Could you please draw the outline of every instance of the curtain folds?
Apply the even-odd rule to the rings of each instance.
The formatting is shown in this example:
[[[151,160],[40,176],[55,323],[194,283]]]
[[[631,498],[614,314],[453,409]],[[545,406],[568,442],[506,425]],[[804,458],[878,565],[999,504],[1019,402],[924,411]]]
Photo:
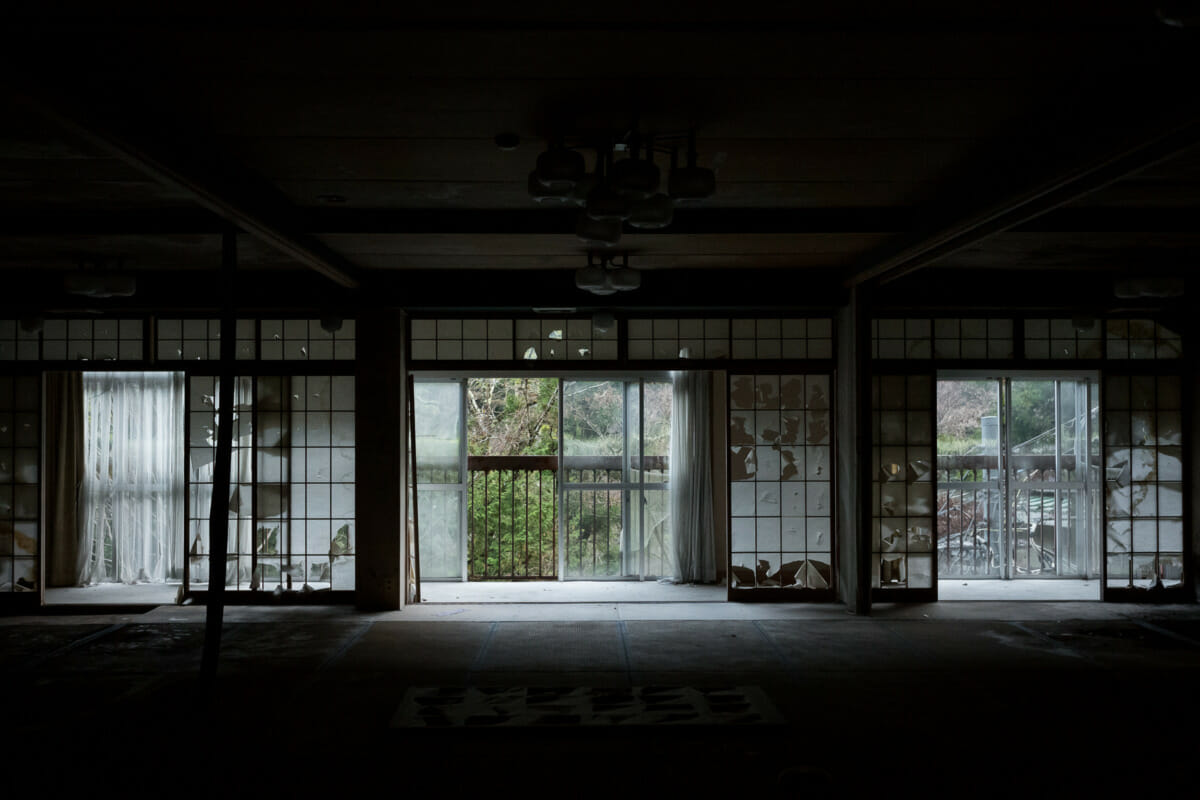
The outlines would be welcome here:
[[[83,373],[83,476],[78,509],[79,535],[75,582],[79,585],[102,582],[162,582],[181,578],[183,562],[184,458],[184,376],[180,373],[109,373]]]
[[[716,573],[711,462],[712,441],[711,430],[712,373],[690,371],[672,373],[673,393],[671,434],[670,485],[671,517],[675,540],[676,576],[680,582],[715,582]]]

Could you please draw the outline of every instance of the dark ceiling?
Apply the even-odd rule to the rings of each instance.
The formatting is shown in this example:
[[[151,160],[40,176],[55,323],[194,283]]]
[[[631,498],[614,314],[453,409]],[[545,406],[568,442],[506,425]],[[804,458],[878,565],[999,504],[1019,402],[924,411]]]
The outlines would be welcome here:
[[[136,273],[141,290],[124,305],[182,306],[213,301],[223,231],[235,225],[244,302],[394,303],[412,307],[585,305],[592,301],[571,282],[587,248],[573,233],[575,210],[537,206],[526,193],[526,177],[553,131],[628,127],[635,115],[646,132],[696,128],[701,165],[717,170],[717,194],[677,212],[674,224],[658,232],[627,231],[618,247],[645,273],[645,286],[622,301],[660,306],[825,305],[856,284],[914,303],[1009,303],[1032,292],[978,289],[1016,283],[996,276],[1036,274],[1045,294],[1082,292],[1093,305],[1111,301],[1114,278],[1188,275],[1200,252],[1195,6],[1148,2],[852,3],[817,11],[789,2],[580,4],[521,1],[379,11],[374,5],[294,3],[283,14],[190,3],[105,5],[102,17],[87,3],[50,4],[8,24],[0,152],[0,268],[7,276],[9,310],[78,304],[60,290],[64,270],[105,269]],[[492,139],[507,130],[521,135],[518,149],[501,152]]]

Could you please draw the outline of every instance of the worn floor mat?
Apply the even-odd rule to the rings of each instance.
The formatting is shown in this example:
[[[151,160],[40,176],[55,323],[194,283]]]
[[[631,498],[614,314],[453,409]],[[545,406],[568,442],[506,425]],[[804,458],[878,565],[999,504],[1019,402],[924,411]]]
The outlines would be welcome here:
[[[782,717],[758,686],[740,686],[709,688],[666,686],[644,686],[631,688],[563,687],[410,688],[390,724],[395,728],[609,726],[695,725],[748,725],[781,724]]]

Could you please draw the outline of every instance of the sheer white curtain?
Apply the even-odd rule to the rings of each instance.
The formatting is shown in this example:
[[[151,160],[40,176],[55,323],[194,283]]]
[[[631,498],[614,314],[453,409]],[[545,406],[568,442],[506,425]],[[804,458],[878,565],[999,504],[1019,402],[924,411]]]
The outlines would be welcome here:
[[[671,427],[670,491],[671,501],[671,523],[675,540],[676,576],[680,582],[713,582],[716,578],[711,461],[712,442],[711,431],[711,404],[712,374],[707,372],[672,372],[673,392]]]
[[[105,372],[83,374],[84,430],[84,466],[79,509],[80,543],[77,575],[79,585],[102,582],[160,582],[181,577],[183,561],[184,455],[184,376],[180,373]]]

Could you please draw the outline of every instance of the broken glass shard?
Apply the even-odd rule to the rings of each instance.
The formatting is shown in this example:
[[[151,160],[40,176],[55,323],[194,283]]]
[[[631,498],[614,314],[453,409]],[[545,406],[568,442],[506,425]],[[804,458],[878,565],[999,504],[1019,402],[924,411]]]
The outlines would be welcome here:
[[[730,407],[734,409],[747,410],[754,408],[754,381],[753,376],[740,375],[731,377],[730,390]]]
[[[779,376],[756,376],[755,381],[755,388],[756,408],[761,409],[779,409]]]
[[[778,412],[770,411],[757,411],[755,415],[755,423],[757,442],[761,444],[778,444],[780,437],[780,418]]]
[[[824,411],[809,411],[806,415],[807,424],[806,429],[806,443],[811,444],[828,444],[830,435],[828,412]]]
[[[803,457],[803,449],[798,447],[789,447],[785,446],[780,448],[781,468],[780,478],[785,481],[802,479]]]
[[[1111,553],[1126,553],[1132,551],[1132,524],[1129,519],[1109,521],[1107,525],[1107,539],[1106,550]]]
[[[781,407],[787,409],[804,409],[805,386],[803,376],[784,376],[781,380],[780,392],[781,396]]]
[[[801,442],[801,431],[803,419],[803,412],[795,411],[797,412],[786,412],[781,415],[780,422],[782,429],[780,433],[780,441],[786,444],[797,444]]]
[[[1154,484],[1134,484],[1132,488],[1131,501],[1132,517],[1153,517],[1157,515],[1157,498]]]
[[[739,447],[731,448],[730,479],[736,481],[753,480],[757,470],[754,447]]]
[[[753,412],[730,413],[730,445],[749,445],[754,443],[753,424]]]
[[[1120,483],[1111,482],[1105,487],[1104,496],[1104,509],[1110,518],[1119,518],[1128,517],[1132,500],[1129,486],[1121,486]]]

